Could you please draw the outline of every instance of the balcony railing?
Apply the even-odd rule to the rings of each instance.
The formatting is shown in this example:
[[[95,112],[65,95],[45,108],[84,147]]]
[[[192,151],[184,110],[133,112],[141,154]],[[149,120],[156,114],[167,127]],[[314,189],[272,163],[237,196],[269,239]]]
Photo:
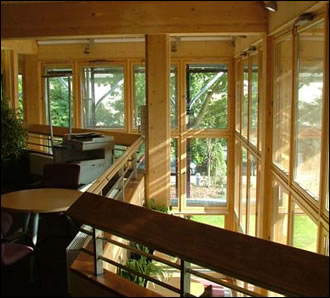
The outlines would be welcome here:
[[[146,279],[181,296],[193,296],[190,292],[190,279],[192,275],[218,284],[249,296],[265,296],[268,290],[287,296],[328,296],[329,258],[325,256],[237,233],[187,220],[171,215],[165,214],[86,192],[72,206],[67,212],[73,219],[92,227],[91,232],[85,229],[81,231],[92,236],[94,245],[88,250],[84,249],[82,253],[93,256],[95,277],[104,274],[103,262],[107,262],[131,273]],[[103,242],[109,242],[125,249],[162,263],[180,272],[180,287],[176,287],[153,277],[131,269],[119,262],[103,256]],[[177,257],[179,261],[173,262],[148,253],[143,253],[127,244],[131,241],[141,244],[164,254]],[[196,269],[189,264],[194,264],[217,273],[224,274],[226,278],[215,278]],[[249,290],[227,280],[236,279],[264,289],[257,291]],[[105,233],[109,233],[127,240],[123,243],[104,237]]]

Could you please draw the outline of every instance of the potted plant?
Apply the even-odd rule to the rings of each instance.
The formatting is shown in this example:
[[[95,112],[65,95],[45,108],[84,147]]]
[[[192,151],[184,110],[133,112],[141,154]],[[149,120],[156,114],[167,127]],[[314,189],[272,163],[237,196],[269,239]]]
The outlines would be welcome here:
[[[27,132],[23,125],[22,120],[18,119],[16,111],[9,107],[8,101],[2,98],[1,103],[1,168],[2,172],[1,179],[1,191],[2,193],[13,190],[20,189],[24,184],[28,174],[28,157],[26,149],[25,151],[27,136]]]

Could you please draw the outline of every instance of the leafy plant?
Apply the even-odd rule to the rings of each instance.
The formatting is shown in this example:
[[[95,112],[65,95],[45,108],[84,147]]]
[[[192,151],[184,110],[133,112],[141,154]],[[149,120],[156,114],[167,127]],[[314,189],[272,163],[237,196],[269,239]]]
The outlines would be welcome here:
[[[148,261],[147,257],[142,256],[138,259],[133,259],[131,258],[127,260],[126,265],[128,268],[140,273],[142,273],[146,275],[151,276],[160,280],[162,280],[166,277],[162,268],[156,265],[156,263],[152,261]],[[146,280],[144,277],[138,276],[123,269],[119,269],[119,275],[122,277],[127,279],[139,285],[144,287],[146,284]]]
[[[171,213],[172,209],[172,208],[171,204],[170,206],[163,205],[159,206],[157,206],[154,199],[150,199],[148,203],[148,208],[152,210],[157,211],[168,214]]]
[[[125,265],[129,268],[140,273],[162,280],[165,278],[165,272],[163,268],[157,265],[157,263],[151,259],[144,256],[142,256],[137,253],[131,253],[130,257],[127,261]],[[119,269],[119,274],[120,276],[129,280],[141,286],[146,286],[146,279],[142,277],[138,276],[123,269]],[[153,210],[168,214],[172,210],[172,206],[156,206],[155,200],[151,199],[149,202],[148,207]],[[131,242],[130,245],[140,251],[146,253],[153,254],[153,250],[148,247],[144,245],[133,242]]]
[[[26,129],[23,126],[22,120],[18,119],[16,111],[14,109],[10,108],[7,100],[3,99],[1,102],[1,160],[8,159],[18,159],[22,154],[26,145],[27,133]]]

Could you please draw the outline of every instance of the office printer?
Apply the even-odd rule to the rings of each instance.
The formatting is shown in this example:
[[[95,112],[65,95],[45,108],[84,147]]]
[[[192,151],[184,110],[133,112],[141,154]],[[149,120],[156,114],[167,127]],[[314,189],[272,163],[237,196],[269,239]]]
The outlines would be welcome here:
[[[80,184],[86,184],[90,183],[104,173],[111,165],[113,161],[114,138],[111,136],[105,136],[101,133],[90,132],[86,133],[73,133],[64,135],[62,144],[53,146],[54,162],[74,162],[79,164],[81,168],[80,179]]]

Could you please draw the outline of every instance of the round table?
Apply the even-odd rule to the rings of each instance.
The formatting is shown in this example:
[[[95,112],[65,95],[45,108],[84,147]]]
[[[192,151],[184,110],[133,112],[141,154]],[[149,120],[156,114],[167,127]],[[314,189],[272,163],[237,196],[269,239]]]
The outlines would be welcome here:
[[[82,194],[82,192],[76,190],[55,188],[43,188],[39,189],[34,189],[24,190],[8,193],[1,195],[1,207],[11,211],[27,213],[27,216],[24,229],[25,231],[27,230],[31,214],[34,213],[34,219],[32,235],[32,240],[35,246],[37,241],[39,213],[54,213],[66,211]]]

